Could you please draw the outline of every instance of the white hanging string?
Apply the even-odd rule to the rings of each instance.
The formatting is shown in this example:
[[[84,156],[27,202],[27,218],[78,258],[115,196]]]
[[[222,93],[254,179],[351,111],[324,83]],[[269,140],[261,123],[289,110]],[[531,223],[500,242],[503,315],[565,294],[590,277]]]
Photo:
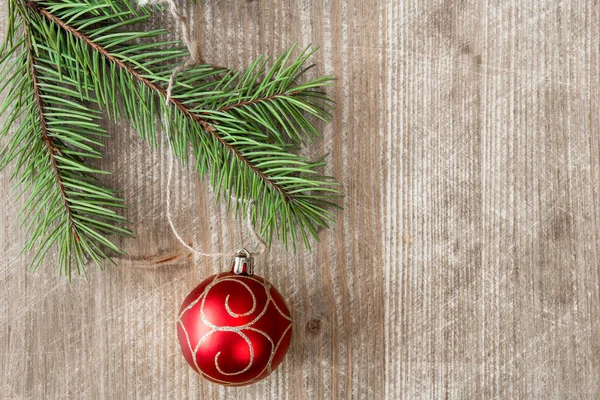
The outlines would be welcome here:
[[[170,12],[181,28],[184,43],[188,48],[190,55],[187,61],[175,69],[170,76],[169,83],[167,89],[165,102],[167,109],[170,104],[176,77],[177,74],[186,69],[195,66],[201,62],[200,49],[199,43],[191,40],[190,33],[190,27],[187,18],[179,12],[174,0],[138,0],[138,5],[143,6],[150,4],[167,3]],[[167,211],[167,217],[171,230],[180,243],[188,250],[196,255],[209,257],[230,256],[237,254],[231,252],[223,253],[207,252],[199,251],[188,244],[182,237],[176,228],[173,220],[171,210],[172,202],[171,186],[174,168],[174,152],[171,139],[170,126],[166,109],[162,116],[162,120],[168,144],[169,150],[168,154],[169,162],[166,193]],[[246,220],[247,218],[248,228],[259,245],[259,251],[250,253],[253,255],[261,255],[267,250],[268,246],[266,242],[260,235],[252,222],[252,210],[255,205],[254,199],[248,201]],[[241,200],[232,196],[233,201],[239,202]]]

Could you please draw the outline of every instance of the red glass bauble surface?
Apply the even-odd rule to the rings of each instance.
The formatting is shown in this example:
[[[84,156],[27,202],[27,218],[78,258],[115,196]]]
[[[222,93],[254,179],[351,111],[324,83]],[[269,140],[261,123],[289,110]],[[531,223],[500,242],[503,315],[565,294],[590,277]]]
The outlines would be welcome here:
[[[205,378],[213,382],[225,385],[240,386],[253,383],[268,376],[281,362],[287,351],[291,341],[292,321],[290,312],[281,294],[267,281],[256,275],[237,275],[233,271],[212,276],[202,282],[187,296],[180,309],[178,323],[178,338],[184,357],[192,368]]]

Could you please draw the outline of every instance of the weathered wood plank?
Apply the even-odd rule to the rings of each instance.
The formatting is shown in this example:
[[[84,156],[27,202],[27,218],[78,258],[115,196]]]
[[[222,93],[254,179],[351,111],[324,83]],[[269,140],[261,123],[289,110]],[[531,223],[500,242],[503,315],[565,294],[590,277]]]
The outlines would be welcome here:
[[[150,255],[168,256],[181,253],[165,219],[166,143],[153,150],[123,124],[111,125],[102,167],[114,172],[108,182],[123,191],[137,239],[121,242],[131,256],[102,272],[91,271],[89,282],[77,279],[69,285],[55,276],[51,257],[36,274],[26,270],[28,258],[17,253],[25,239],[15,216],[18,209],[6,171],[0,175],[0,392],[6,398],[283,398],[598,398],[598,327],[598,2],[581,0],[556,1],[330,0],[205,1],[193,9],[194,35],[202,43],[205,60],[229,67],[247,66],[258,54],[276,55],[296,42],[322,47],[316,58],[319,72],[333,72],[340,80],[331,93],[338,103],[334,121],[324,129],[324,139],[312,146],[315,154],[331,152],[329,171],[342,182],[346,194],[337,224],[310,253],[290,254],[277,245],[260,261],[259,272],[275,284],[290,301],[296,322],[292,347],[281,368],[271,378],[252,387],[227,389],[205,383],[189,369],[180,355],[175,333],[175,310],[201,277],[223,269],[224,260],[181,258],[155,269],[143,258]],[[178,168],[174,185],[176,223],[186,238],[202,249],[227,250],[249,242],[244,223],[226,214],[204,183],[190,170]],[[319,319],[321,329],[311,333],[305,325]],[[172,26],[168,16],[158,16],[156,24]]]

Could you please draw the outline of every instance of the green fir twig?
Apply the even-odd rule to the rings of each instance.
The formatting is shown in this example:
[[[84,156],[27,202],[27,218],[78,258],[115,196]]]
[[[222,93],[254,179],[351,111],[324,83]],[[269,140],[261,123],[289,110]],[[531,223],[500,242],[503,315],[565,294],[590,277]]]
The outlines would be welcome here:
[[[208,65],[195,66],[179,74],[169,105],[165,104],[167,82],[171,71],[189,56],[179,41],[165,41],[163,30],[139,30],[138,25],[149,20],[149,12],[122,0],[52,1],[8,0],[9,18],[6,39],[0,50],[0,83],[4,101],[0,110],[5,122],[0,132],[0,138],[9,136],[5,147],[0,150],[0,169],[13,161],[21,192],[29,194],[22,213],[30,238],[25,247],[26,251],[35,250],[33,265],[38,266],[52,245],[57,244],[61,272],[70,277],[72,268],[83,274],[87,258],[99,264],[121,250],[109,239],[115,235],[131,236],[127,223],[115,210],[124,205],[115,192],[101,185],[96,177],[106,172],[88,166],[86,159],[101,157],[99,137],[107,134],[98,124],[100,112],[104,110],[113,121],[124,117],[148,141],[155,144],[158,135],[157,116],[167,113],[174,153],[185,163],[191,150],[197,171],[208,176],[218,198],[224,195],[229,206],[233,195],[241,200],[234,205],[236,213],[245,213],[253,198],[252,222],[269,242],[275,237],[293,248],[300,239],[310,248],[310,237],[318,238],[318,229],[330,225],[339,191],[333,179],[318,172],[326,165],[324,158],[312,161],[295,153],[296,148],[320,136],[315,121],[329,121],[332,103],[322,90],[333,83],[332,77],[325,76],[310,80],[303,79],[312,66],[306,63],[313,53],[307,49],[294,56],[294,47],[272,62],[260,57],[244,71],[225,70]]]

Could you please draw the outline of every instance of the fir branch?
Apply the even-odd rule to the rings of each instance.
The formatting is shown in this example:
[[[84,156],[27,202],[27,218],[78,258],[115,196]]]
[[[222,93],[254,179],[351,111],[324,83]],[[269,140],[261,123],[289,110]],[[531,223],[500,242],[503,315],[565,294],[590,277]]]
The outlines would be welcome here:
[[[6,136],[11,126],[21,119],[10,139],[0,151],[0,169],[13,160],[16,165],[14,177],[19,174],[20,196],[29,194],[20,212],[29,237],[23,251],[35,251],[31,261],[32,267],[37,268],[52,245],[57,243],[59,271],[70,277],[73,267],[81,274],[85,274],[84,265],[90,260],[101,266],[103,260],[110,259],[110,254],[122,253],[105,235],[131,236],[131,232],[122,227],[127,222],[113,210],[122,207],[122,202],[115,193],[99,184],[94,175],[106,173],[85,164],[85,158],[100,158],[100,153],[94,148],[102,145],[95,137],[106,135],[94,120],[96,113],[84,105],[76,103],[71,97],[80,93],[73,88],[86,88],[75,81],[61,75],[53,67],[66,61],[62,55],[52,54],[44,50],[45,46],[57,44],[57,37],[48,25],[33,18],[23,20],[23,37],[12,48],[12,53],[6,53],[0,79],[5,97],[0,112],[9,121],[0,132],[0,137]],[[13,2],[12,9],[21,13],[26,10]],[[8,54],[14,54],[15,63],[7,64]],[[94,103],[94,98],[85,96],[82,100]]]
[[[37,107],[40,124],[41,137],[47,149],[50,160],[50,164],[56,179],[65,210],[66,210],[69,225],[74,237],[76,241],[81,241],[73,218],[73,211],[68,202],[62,177],[55,154],[61,154],[59,149],[54,146],[53,139],[49,134],[39,82],[38,75],[35,66],[35,55],[32,46],[30,36],[30,30],[27,25],[24,31],[25,43],[29,65],[34,96]]]
[[[318,89],[331,83],[331,78],[326,76],[301,84],[295,84],[310,67],[303,67],[312,53],[305,51],[288,66],[293,48],[275,61],[271,68],[266,69],[267,61],[260,58],[247,70],[237,73],[230,71],[223,76],[217,76],[223,72],[210,66],[200,66],[184,73],[183,80],[179,79],[171,101],[182,116],[195,122],[201,129],[179,119],[180,115],[169,110],[172,121],[172,131],[181,131],[185,136],[173,140],[176,153],[185,159],[188,144],[192,145],[201,173],[218,170],[217,174],[211,173],[211,180],[218,193],[223,189],[243,198],[244,211],[250,198],[257,198],[270,206],[254,218],[262,225],[261,232],[270,238],[274,230],[285,243],[288,238],[286,231],[290,231],[293,246],[295,239],[294,225],[298,225],[305,242],[309,246],[304,227],[315,237],[317,227],[327,227],[332,218],[326,209],[335,205],[327,199],[334,199],[337,194],[336,190],[323,187],[331,184],[330,179],[316,174],[316,169],[324,165],[321,161],[312,163],[291,153],[292,148],[285,144],[284,135],[295,141],[304,141],[300,129],[312,134],[319,133],[303,114],[306,112],[327,121],[329,101]],[[188,55],[184,52],[171,52],[162,59],[176,59],[175,64],[169,65],[159,72],[155,72],[152,58],[144,60],[144,53],[135,59],[129,56],[124,64],[135,70],[144,71],[145,80],[140,82],[134,74],[119,75],[113,69],[87,74],[91,76],[109,76],[120,83],[113,86],[107,84],[96,88],[100,98],[123,98],[126,114],[145,139],[155,140],[154,124],[148,125],[147,121],[152,119],[151,110],[163,107],[164,91],[158,85],[167,81],[169,73]],[[103,26],[102,33],[110,39],[97,38],[95,30],[83,34],[105,49],[112,59],[121,58],[123,53],[134,54],[141,44],[128,44],[125,37],[136,38],[142,34],[130,29],[125,33],[119,33],[119,43],[112,41],[113,29]],[[276,196],[268,196],[262,184],[278,193],[285,205],[291,205],[295,208],[283,213]],[[277,224],[277,212],[290,216],[287,224]],[[147,89],[158,92],[163,99],[159,101],[148,96]],[[224,112],[218,110],[236,102],[244,104]],[[210,134],[217,144],[205,140],[201,131]],[[151,106],[134,109],[140,99]],[[156,55],[165,51],[157,45],[153,50]],[[244,168],[258,177],[258,181],[244,172]],[[288,99],[290,103],[275,103],[282,99]],[[234,157],[231,161],[221,151]],[[118,28],[123,28],[123,22],[118,22]],[[263,153],[255,151],[264,146]],[[69,12],[77,12],[73,5]],[[273,136],[264,136],[265,130]],[[159,36],[161,32],[155,32],[151,35]]]
[[[144,77],[132,66],[114,56],[105,48],[100,44],[92,40],[82,32],[69,25],[55,15],[50,13],[42,6],[29,0],[23,0],[28,7],[44,16],[48,20],[55,23],[64,30],[85,43],[92,49],[96,51],[100,54],[108,61],[115,64],[120,68],[126,71],[135,79],[161,96],[166,99],[166,90],[160,87],[155,83]],[[292,201],[293,197],[283,186],[276,183],[272,180],[237,149],[226,141],[218,134],[218,130],[205,119],[194,113],[181,102],[172,96],[169,101],[187,117],[192,119],[201,125],[204,130],[214,136],[216,140],[229,150],[238,159],[245,164],[270,186],[282,195],[286,203]],[[223,112],[276,99],[280,97],[297,95],[296,91],[284,94],[275,94],[260,98],[245,101],[221,107],[218,111]]]
[[[323,159],[311,161],[295,153],[296,146],[320,135],[315,121],[328,121],[332,104],[321,89],[332,84],[330,75],[304,81],[304,75],[312,68],[306,64],[312,53],[306,49],[292,59],[292,48],[267,67],[268,59],[260,58],[244,71],[223,70],[209,65],[200,65],[180,73],[168,105],[164,104],[169,73],[189,55],[180,43],[161,39],[163,30],[136,30],[135,25],[148,21],[149,13],[134,7],[126,0],[47,1],[9,0],[9,11],[17,11],[9,23],[7,40],[0,49],[1,74],[10,78],[1,90],[10,89],[2,109],[7,122],[0,133],[4,137],[13,123],[25,112],[26,117],[3,151],[0,168],[13,159],[22,175],[20,183],[44,204],[58,201],[48,193],[61,193],[64,214],[61,220],[54,210],[44,210],[28,200],[25,215],[33,234],[26,250],[39,241],[40,247],[34,259],[36,264],[52,243],[58,241],[60,264],[69,274],[72,261],[82,272],[84,257],[98,262],[109,257],[106,250],[119,251],[104,235],[129,235],[120,225],[125,221],[110,209],[121,206],[114,192],[98,185],[91,175],[104,172],[86,166],[85,158],[100,156],[94,135],[103,134],[95,122],[84,120],[84,113],[95,114],[87,105],[95,105],[116,120],[123,114],[147,141],[155,144],[158,131],[155,121],[157,116],[167,113],[174,153],[185,163],[189,149],[193,152],[196,167],[202,175],[208,174],[218,199],[222,194],[238,197],[241,201],[235,204],[236,213],[245,213],[252,199],[256,205],[251,212],[252,221],[269,242],[274,235],[292,247],[300,236],[308,247],[310,237],[318,238],[318,230],[332,222],[334,202],[339,194],[334,180],[317,172],[326,165]],[[54,190],[42,169],[43,157],[37,153],[28,158],[26,148],[19,141],[23,139],[32,140],[31,132],[39,132],[54,175]],[[19,71],[27,59],[32,81],[20,79]],[[26,44],[14,34],[19,27],[26,31]],[[73,127],[55,129],[61,118]],[[11,54],[16,56],[16,63],[10,64]],[[37,109],[36,117],[31,112],[35,105]],[[31,51],[20,53],[22,46]],[[37,39],[30,46],[28,38]],[[28,93],[35,102],[29,103]]]

